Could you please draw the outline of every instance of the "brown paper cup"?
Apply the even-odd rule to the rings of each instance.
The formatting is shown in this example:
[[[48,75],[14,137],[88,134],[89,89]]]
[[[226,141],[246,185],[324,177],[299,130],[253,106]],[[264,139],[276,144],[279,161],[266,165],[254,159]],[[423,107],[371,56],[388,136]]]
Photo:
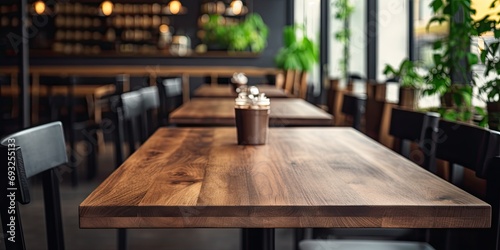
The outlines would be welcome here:
[[[247,109],[235,108],[236,121],[237,137],[239,145],[261,145],[266,144],[267,140],[268,131],[269,123],[269,117],[270,109]]]

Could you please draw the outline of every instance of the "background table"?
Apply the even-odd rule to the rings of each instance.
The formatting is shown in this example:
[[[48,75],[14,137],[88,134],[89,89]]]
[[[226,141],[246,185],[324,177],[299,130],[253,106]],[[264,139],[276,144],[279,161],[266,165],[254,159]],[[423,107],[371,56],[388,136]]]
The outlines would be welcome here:
[[[270,128],[268,144],[260,146],[236,146],[236,128],[161,128],[141,147],[80,204],[79,211],[81,228],[298,228],[321,227],[421,228],[484,228],[490,226],[491,206],[427,171],[351,128]]]
[[[195,90],[193,95],[194,97],[217,98],[236,98],[237,96],[236,92],[234,92],[231,85],[220,85],[214,86],[206,85],[202,85]],[[272,98],[285,98],[290,97],[281,89],[279,89],[274,86],[268,85],[256,85],[261,93],[265,93],[267,97]]]
[[[235,125],[234,99],[224,98],[194,98],[189,102],[184,104],[169,115],[170,123],[181,125],[221,125],[228,126]],[[271,99],[270,126],[331,126],[333,123],[333,117],[329,114],[321,109],[301,99],[295,98],[280,98],[276,99]]]
[[[137,76],[141,77],[148,76],[150,85],[156,85],[156,81],[158,77],[182,77],[183,102],[188,102],[190,98],[190,77],[194,77],[217,76],[225,76],[230,77],[236,72],[240,72],[250,76],[266,76],[273,75],[275,78],[283,73],[280,69],[248,66],[187,66],[143,65],[47,65],[41,66],[30,66],[29,71],[32,80],[30,85],[34,92],[31,96],[32,109],[33,111],[31,117],[33,123],[37,123],[38,119],[38,109],[40,81],[40,76],[78,76],[82,77],[87,76],[93,77],[106,76],[115,76],[121,74],[125,74],[131,76]],[[17,86],[18,76],[19,70],[17,66],[0,67],[0,74],[6,74],[11,76],[12,86]],[[127,79],[125,85],[129,84]]]

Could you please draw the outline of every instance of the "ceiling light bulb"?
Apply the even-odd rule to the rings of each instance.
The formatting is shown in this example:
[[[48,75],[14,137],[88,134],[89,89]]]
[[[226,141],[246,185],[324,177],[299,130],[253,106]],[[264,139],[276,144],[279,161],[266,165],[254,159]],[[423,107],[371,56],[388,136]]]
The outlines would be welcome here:
[[[169,4],[169,9],[172,14],[174,14],[174,15],[179,13],[182,7],[182,4],[177,0],[172,0]]]
[[[233,0],[231,3],[230,8],[231,6],[234,15],[238,15],[241,14],[242,10],[243,4],[241,0]]]
[[[101,10],[104,15],[107,16],[111,15],[111,14],[113,10],[113,3],[109,1],[105,1],[101,3]]]
[[[35,2],[34,4],[34,8],[35,12],[39,15],[43,14],[45,12],[46,6],[44,2],[40,0],[40,1]]]

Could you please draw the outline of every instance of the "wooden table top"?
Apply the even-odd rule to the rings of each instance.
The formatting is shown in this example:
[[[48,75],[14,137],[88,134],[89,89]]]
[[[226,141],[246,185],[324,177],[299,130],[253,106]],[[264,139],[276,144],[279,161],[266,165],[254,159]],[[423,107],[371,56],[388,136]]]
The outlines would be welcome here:
[[[234,99],[226,98],[193,98],[190,102],[186,103],[171,113],[169,118],[171,123],[181,125],[221,125],[228,126],[235,125]],[[271,98],[270,126],[331,126],[333,123],[333,118],[331,115],[317,107],[301,99],[295,98]]]
[[[79,210],[80,228],[181,228],[198,227],[221,228],[227,227],[244,228],[330,227],[419,228],[481,228],[490,226],[491,206],[443,180],[351,128],[270,128],[268,144],[259,146],[237,146],[235,128],[161,128],[81,203]]]
[[[203,85],[199,87],[194,91],[194,97],[217,98],[236,98],[237,94],[233,91],[232,86],[224,85],[213,86],[207,85]],[[285,98],[290,97],[281,89],[279,89],[274,86],[268,85],[260,85],[256,87],[258,87],[261,93],[265,93],[267,97],[272,98]]]

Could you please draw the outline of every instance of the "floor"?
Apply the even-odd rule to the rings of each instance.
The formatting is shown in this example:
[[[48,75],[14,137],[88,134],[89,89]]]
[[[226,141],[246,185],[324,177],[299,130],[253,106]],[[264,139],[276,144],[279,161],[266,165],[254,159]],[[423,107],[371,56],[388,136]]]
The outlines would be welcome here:
[[[91,181],[84,180],[85,170],[85,164],[82,160],[79,171],[81,181],[77,189],[71,186],[68,168],[61,168],[61,197],[66,249],[73,250],[106,249],[116,249],[116,229],[80,229],[78,222],[78,206],[85,198],[89,194],[113,171],[112,147],[109,143],[99,156],[99,170],[98,177]],[[129,250],[138,249],[161,249],[184,250],[232,250],[240,248],[240,229],[130,229],[128,233],[128,242]],[[21,206],[22,222],[25,234],[26,248],[32,250],[38,250],[47,249],[45,237],[45,227],[43,205],[43,198],[40,181],[35,179],[32,183],[31,194],[32,200],[30,204]],[[293,249],[293,229],[276,229],[276,250]],[[6,248],[1,242],[0,249]]]

